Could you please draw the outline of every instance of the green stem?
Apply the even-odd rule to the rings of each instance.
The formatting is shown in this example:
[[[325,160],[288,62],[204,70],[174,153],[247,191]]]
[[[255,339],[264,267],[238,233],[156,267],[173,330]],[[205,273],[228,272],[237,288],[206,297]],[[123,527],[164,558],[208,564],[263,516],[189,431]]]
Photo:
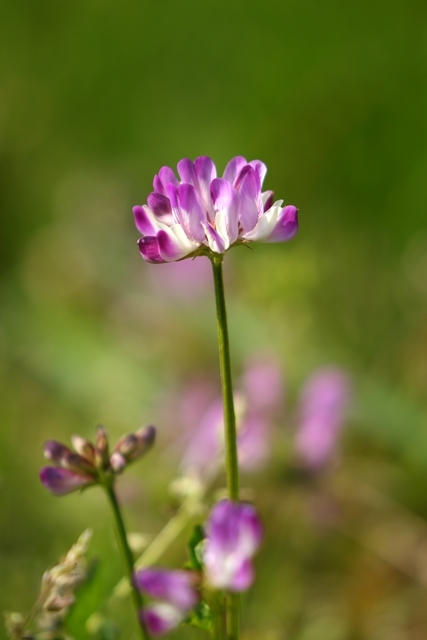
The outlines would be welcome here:
[[[227,640],[237,640],[239,636],[240,618],[240,613],[239,608],[240,602],[239,593],[228,593],[226,596],[227,626]]]
[[[138,626],[140,630],[140,635],[143,640],[149,640],[149,634],[143,621],[138,616],[143,604],[142,596],[140,592],[136,587],[133,580],[134,568],[134,563],[132,553],[128,544],[126,530],[118,501],[113,486],[104,486],[114,514],[115,522],[122,553],[124,559],[126,571],[130,586],[137,617],[140,622]]]
[[[217,325],[220,369],[224,415],[225,443],[225,460],[228,496],[233,501],[239,501],[239,486],[237,440],[233,390],[228,330],[222,270],[222,254],[211,258],[214,279],[217,319]],[[239,640],[239,599],[238,594],[229,593],[226,597],[227,640]]]
[[[230,352],[222,270],[222,256],[215,256],[212,260],[215,290],[219,355],[220,370],[224,413],[225,443],[225,458],[228,494],[231,501],[239,501],[239,487],[237,446],[236,427],[231,369]]]

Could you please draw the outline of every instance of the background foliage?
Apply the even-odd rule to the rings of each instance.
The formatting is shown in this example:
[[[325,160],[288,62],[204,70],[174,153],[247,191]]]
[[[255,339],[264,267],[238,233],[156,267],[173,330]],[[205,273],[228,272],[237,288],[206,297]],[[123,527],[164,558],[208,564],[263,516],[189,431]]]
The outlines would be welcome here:
[[[45,438],[67,439],[74,431],[90,437],[97,422],[106,424],[113,438],[150,420],[160,427],[159,446],[122,483],[132,529],[154,534],[170,515],[169,482],[176,472],[181,444],[175,417],[178,396],[193,377],[218,375],[211,284],[197,296],[178,293],[139,258],[130,208],[144,202],[158,167],[207,153],[221,169],[233,154],[264,160],[269,168],[266,186],[300,208],[300,234],[291,244],[236,250],[227,256],[229,309],[236,376],[254,351],[275,351],[287,375],[286,408],[276,426],[280,454],[260,476],[248,478],[267,524],[268,539],[259,561],[259,582],[249,597],[246,638],[282,639],[313,640],[365,639],[420,640],[426,636],[425,544],[427,509],[427,223],[427,164],[426,3],[419,0],[303,1],[165,2],[95,0],[51,1],[6,0],[0,9],[0,397],[2,415],[0,438],[0,608],[28,610],[45,567],[54,564],[87,525],[95,527],[93,556],[109,555],[91,595],[98,604],[121,572],[105,505],[97,490],[55,501],[37,480]],[[351,417],[344,436],[340,469],[320,481],[340,499],[340,519],[322,529],[310,520],[308,506],[318,487],[302,487],[287,473],[286,452],[291,436],[292,409],[300,384],[315,366],[334,362],[350,371],[355,389]],[[179,549],[164,560],[181,561]]]

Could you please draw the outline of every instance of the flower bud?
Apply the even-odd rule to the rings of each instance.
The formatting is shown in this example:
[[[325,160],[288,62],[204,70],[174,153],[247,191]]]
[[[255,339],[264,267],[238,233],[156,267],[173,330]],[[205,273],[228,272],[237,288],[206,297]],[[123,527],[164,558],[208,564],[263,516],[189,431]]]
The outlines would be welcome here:
[[[130,456],[138,445],[138,440],[136,434],[127,434],[120,439],[115,446],[114,450],[126,457]]]
[[[45,442],[43,450],[44,456],[47,459],[57,464],[62,465],[63,460],[65,456],[73,452],[66,446],[61,443],[54,440],[49,440]]]
[[[74,435],[70,437],[75,450],[79,455],[83,457],[90,462],[94,463],[95,457],[95,448],[91,442],[84,438],[78,435]]]
[[[101,424],[97,429],[96,433],[95,444],[95,461],[97,467],[103,469],[108,466],[109,458],[109,447],[107,434],[105,429]]]
[[[96,476],[96,470],[93,464],[91,463],[85,458],[76,453],[69,451],[65,452],[61,462],[61,466],[66,469],[69,469],[81,473],[81,472],[90,474]]]
[[[110,465],[114,472],[117,473],[121,473],[126,466],[127,462],[124,456],[120,453],[116,451],[114,451],[111,456],[110,459]]]
[[[142,427],[137,430],[135,434],[138,440],[138,446],[137,451],[134,452],[132,459],[134,459],[147,452],[153,445],[155,441],[156,437],[156,428],[152,425],[148,425],[150,426]]]
[[[115,472],[120,473],[127,464],[135,460],[145,453],[154,444],[156,433],[155,427],[150,425],[146,427],[142,427],[134,433],[128,434],[119,439],[114,448],[113,453],[110,458],[110,464]]]

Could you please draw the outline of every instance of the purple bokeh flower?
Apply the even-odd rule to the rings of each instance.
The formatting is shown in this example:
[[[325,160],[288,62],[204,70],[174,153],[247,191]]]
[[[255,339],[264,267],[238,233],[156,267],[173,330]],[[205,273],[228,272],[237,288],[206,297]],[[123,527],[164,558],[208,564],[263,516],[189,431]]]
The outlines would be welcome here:
[[[154,191],[148,195],[146,205],[133,207],[136,226],[142,235],[138,243],[142,258],[151,263],[173,262],[194,254],[199,248],[216,253],[224,253],[233,244],[252,241],[269,242],[281,242],[289,240],[298,232],[298,209],[291,204],[282,208],[283,199],[273,202],[273,192],[261,190],[267,167],[259,160],[248,162],[241,156],[234,157],[227,165],[222,178],[218,178],[215,165],[208,156],[200,156],[193,161],[184,158],[177,165],[179,181],[171,168],[162,166],[153,183]]]
[[[245,503],[239,503],[223,500],[215,505],[206,524],[206,543],[204,548],[203,557],[207,579],[211,586],[217,589],[225,589],[236,592],[244,591],[250,587],[254,579],[254,573],[252,558],[260,546],[263,535],[262,525],[255,509],[252,505]]]
[[[154,635],[162,635],[179,625],[191,609],[195,607],[199,600],[199,595],[195,588],[197,576],[194,572],[182,570],[172,570],[150,567],[135,572],[134,581],[137,588],[159,601],[143,607],[139,615],[146,625],[150,633]]]
[[[332,457],[336,449],[337,438],[344,422],[345,411],[348,405],[350,394],[350,382],[348,376],[340,369],[328,367],[320,369],[308,379],[301,393],[299,405],[299,421],[296,439],[296,453],[306,467],[315,470],[325,465]]]
[[[138,429],[135,433],[125,435],[118,441],[110,455],[107,435],[104,427],[98,427],[94,444],[80,436],[72,436],[73,450],[59,442],[52,440],[47,441],[44,446],[44,456],[55,465],[42,468],[40,476],[42,484],[55,495],[61,496],[100,482],[101,477],[113,476],[123,471],[126,466],[146,452],[154,443],[156,431],[152,425]]]
[[[271,429],[276,415],[284,397],[284,382],[280,365],[276,358],[270,355],[258,355],[252,358],[245,370],[241,381],[242,394],[245,399],[246,409],[238,435],[238,448],[239,464],[242,469],[249,471],[261,468],[269,458],[271,447]]]
[[[208,479],[216,473],[223,446],[223,407],[221,399],[217,399],[208,406],[198,424],[191,434],[190,440],[181,462],[181,468],[185,475]]]
[[[238,452],[240,468],[249,471],[259,469],[269,458],[271,446],[271,426],[284,395],[282,374],[278,361],[270,355],[258,355],[249,362],[238,385],[239,391],[235,394],[236,416],[238,431]],[[183,474],[207,481],[216,473],[223,451],[223,407],[221,398],[213,399],[208,386],[198,384],[189,389],[188,393],[184,395],[182,405],[185,410],[186,420],[191,432],[188,445],[181,463]]]

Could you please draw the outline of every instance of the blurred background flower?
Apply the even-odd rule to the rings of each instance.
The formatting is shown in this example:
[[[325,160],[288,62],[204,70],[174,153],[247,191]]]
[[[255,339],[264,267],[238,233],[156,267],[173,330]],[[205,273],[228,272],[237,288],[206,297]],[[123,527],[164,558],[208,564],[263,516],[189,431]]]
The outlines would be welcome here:
[[[331,367],[320,369],[313,373],[305,383],[300,395],[300,401],[298,421],[298,428],[296,436],[296,452],[303,465],[314,470],[319,469],[329,461],[335,453],[337,448],[339,433],[344,424],[345,414],[348,405],[350,393],[350,382],[345,372]]]

